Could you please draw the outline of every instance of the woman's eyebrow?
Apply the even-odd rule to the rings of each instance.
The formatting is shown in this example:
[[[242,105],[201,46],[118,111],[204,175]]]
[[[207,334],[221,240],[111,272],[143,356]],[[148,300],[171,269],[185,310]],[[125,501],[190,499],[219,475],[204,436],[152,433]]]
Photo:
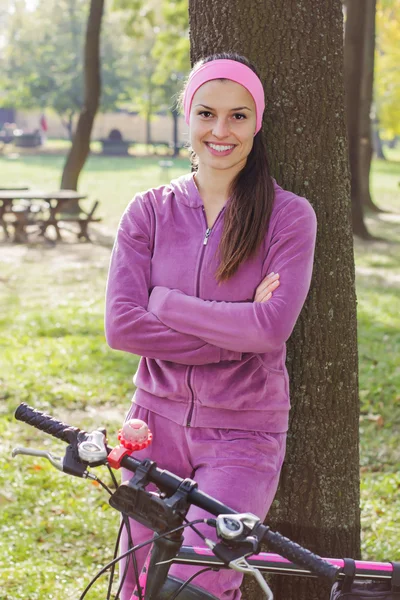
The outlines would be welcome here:
[[[247,110],[251,111],[251,109],[245,106],[241,106],[243,107],[238,107],[230,109],[230,111]],[[206,105],[202,104],[197,104],[194,106],[201,106],[208,110],[216,110]]]

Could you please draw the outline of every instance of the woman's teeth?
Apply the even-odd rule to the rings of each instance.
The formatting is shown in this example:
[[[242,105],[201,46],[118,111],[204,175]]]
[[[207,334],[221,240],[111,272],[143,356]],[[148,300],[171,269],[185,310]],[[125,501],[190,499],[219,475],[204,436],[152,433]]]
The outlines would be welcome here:
[[[234,145],[230,145],[224,146],[220,145],[216,145],[209,143],[208,145],[213,149],[219,151],[226,151],[231,149],[235,146]]]

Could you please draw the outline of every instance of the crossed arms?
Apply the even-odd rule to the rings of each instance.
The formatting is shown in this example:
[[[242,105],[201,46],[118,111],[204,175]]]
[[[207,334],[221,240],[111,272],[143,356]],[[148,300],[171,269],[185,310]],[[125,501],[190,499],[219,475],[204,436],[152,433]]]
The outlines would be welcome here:
[[[276,349],[285,343],[292,331],[308,292],[311,279],[316,229],[316,222],[313,210],[307,201],[294,202],[290,210],[286,210],[273,236],[263,267],[263,274],[273,271],[280,274],[281,283],[268,302],[227,302],[207,301],[184,294],[180,291],[158,286],[153,289],[149,298],[151,249],[148,223],[150,218],[146,204],[137,196],[123,215],[113,250],[107,286],[105,323],[107,342],[111,347],[147,357],[171,361],[188,365],[215,363],[225,360],[240,360],[243,352],[262,353]]]

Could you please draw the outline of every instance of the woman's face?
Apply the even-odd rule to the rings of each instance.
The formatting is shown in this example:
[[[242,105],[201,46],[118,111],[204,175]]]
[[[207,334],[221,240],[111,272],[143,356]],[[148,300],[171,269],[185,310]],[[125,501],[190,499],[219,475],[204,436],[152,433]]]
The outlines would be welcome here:
[[[256,126],[256,110],[253,98],[246,88],[239,84],[230,80],[212,80],[202,85],[194,94],[190,111],[189,132],[191,145],[199,160],[199,167],[205,166],[217,169],[234,169],[237,173],[245,166],[247,158],[252,148]]]

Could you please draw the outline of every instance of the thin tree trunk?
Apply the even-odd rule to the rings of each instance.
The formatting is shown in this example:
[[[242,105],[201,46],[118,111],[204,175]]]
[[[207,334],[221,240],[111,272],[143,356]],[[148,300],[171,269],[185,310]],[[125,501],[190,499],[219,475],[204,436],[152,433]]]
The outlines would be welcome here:
[[[151,128],[151,108],[149,107],[147,112],[146,115],[146,144],[149,145],[152,143]]]
[[[179,150],[178,129],[178,121],[179,113],[176,108],[172,108],[171,112],[173,119],[173,157],[175,157],[179,156]]]
[[[189,0],[191,51],[192,62],[208,54],[229,49],[245,55],[258,66],[266,93],[264,133],[269,153],[272,174],[283,187],[308,198],[317,213],[318,233],[313,280],[308,299],[289,342],[287,363],[290,377],[292,406],[288,447],[279,490],[268,520],[270,525],[322,556],[360,556],[358,415],[359,417],[355,284],[349,174],[344,106],[343,71],[343,16],[340,0],[299,0],[290,3],[267,0],[247,3],[244,11],[242,0]],[[330,597],[326,585],[318,580],[276,577],[273,583],[276,600],[319,600]],[[244,585],[244,600],[260,600],[260,590],[252,579]]]
[[[351,183],[352,217],[353,233],[364,239],[370,239],[371,237],[364,222],[361,178],[362,174],[360,151],[361,147],[361,122],[360,111],[366,109],[362,104],[362,95],[361,91],[364,74],[365,43],[367,19],[365,7],[365,0],[349,0],[345,3],[347,8],[346,15],[344,53],[346,100],[346,111],[349,151]]]
[[[373,152],[371,111],[373,98],[374,62],[375,48],[375,31],[376,9],[376,0],[364,0],[366,21],[365,26],[364,65],[361,89],[360,116],[360,194],[362,202],[365,208],[374,212],[381,212],[381,210],[372,200],[370,190],[370,175],[371,163]]]
[[[84,104],[80,114],[72,145],[63,172],[61,184],[61,189],[68,189],[77,190],[79,176],[90,150],[90,140],[93,123],[98,107],[101,90],[100,71],[100,59],[99,52],[101,23],[104,5],[104,0],[91,0],[86,32],[85,53],[85,83]],[[74,210],[78,210],[77,204]]]
[[[74,113],[70,112],[67,117],[68,118],[63,118],[61,115],[60,117],[63,127],[65,127],[68,137],[68,138],[71,142],[73,138],[73,125]]]
[[[386,160],[386,158],[383,151],[383,145],[380,137],[379,126],[379,120],[376,116],[373,120],[372,127],[373,144],[374,150],[376,155],[378,159]]]

